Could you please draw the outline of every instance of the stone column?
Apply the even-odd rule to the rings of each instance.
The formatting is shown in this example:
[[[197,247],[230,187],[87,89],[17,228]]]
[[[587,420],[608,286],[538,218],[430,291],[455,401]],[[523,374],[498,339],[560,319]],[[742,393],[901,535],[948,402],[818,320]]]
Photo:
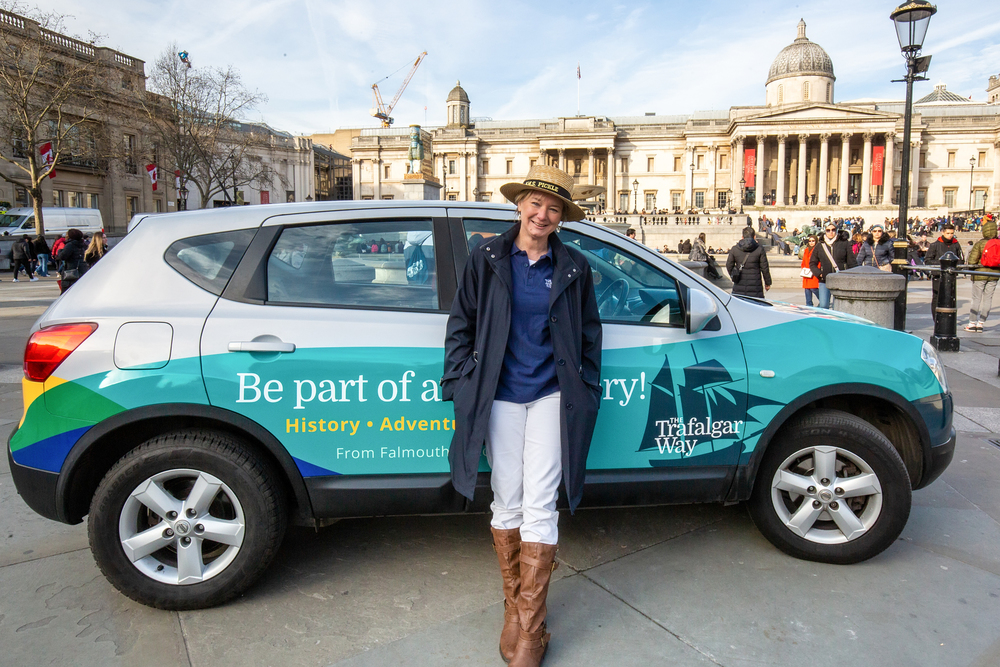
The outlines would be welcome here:
[[[842,206],[848,204],[848,197],[850,158],[850,142],[852,135],[849,131],[842,134],[842,140],[840,174],[840,182],[838,192],[839,201]]]
[[[786,206],[786,160],[786,147],[788,136],[787,134],[780,134],[777,138],[778,143],[777,160],[778,164],[777,169],[776,202],[776,206],[782,207]]]
[[[379,157],[372,160],[372,166],[374,173],[373,199],[377,201],[381,199],[381,183],[382,173],[381,169],[382,161]]]
[[[910,196],[910,206],[916,208],[918,201],[919,182],[920,168],[920,149],[921,143],[919,140],[911,141],[911,170],[912,174]]]
[[[595,148],[587,148],[588,160],[588,182],[593,185],[596,185],[595,162]]]
[[[871,169],[872,155],[872,146],[873,132],[868,131],[864,133],[863,165],[861,195],[861,204],[866,206],[871,204],[870,195]]]
[[[468,187],[467,152],[462,151],[458,153],[459,165],[459,188],[458,201],[468,201]]]
[[[817,203],[821,206],[826,206],[828,201],[829,188],[828,187],[829,153],[829,145],[830,133],[821,133],[820,138],[819,175],[818,184]]]
[[[566,171],[565,157],[565,150],[559,147],[558,152],[558,166],[560,170]]]
[[[715,145],[710,145],[708,149],[706,156],[708,171],[708,179],[706,195],[706,209],[711,209],[717,207],[716,186],[715,182],[716,178],[717,148]]]
[[[991,209],[996,210],[1000,205],[1000,140],[996,140],[993,145],[993,184],[991,191],[988,195],[992,200],[992,204]]]
[[[889,204],[893,203],[894,180],[894,146],[895,134],[890,132],[885,134],[885,152],[883,172],[883,204]]]
[[[806,178],[807,156],[807,150],[808,134],[801,134],[797,136],[799,141],[798,162],[797,193],[796,194],[797,206],[803,206],[806,202]]]
[[[614,146],[607,148],[607,166],[606,175],[608,179],[606,198],[607,209],[614,213],[618,208],[618,198],[616,182],[616,160]]]
[[[351,158],[352,168],[352,198],[355,200],[361,200],[361,160],[358,158]]]
[[[689,144],[685,148],[683,163],[682,168],[684,172],[685,180],[685,187],[683,207],[685,211],[693,207],[693,171],[690,167],[693,161],[693,157],[694,147]]]
[[[763,192],[764,182],[763,178],[764,148],[765,135],[761,134],[756,136],[757,142],[755,172],[755,201],[754,206],[759,207],[763,206]]]
[[[735,149],[735,159],[734,166],[732,170],[732,190],[735,197],[743,198],[740,184],[740,180],[744,179],[745,168],[744,143],[745,137],[742,135],[738,135],[734,137]]]

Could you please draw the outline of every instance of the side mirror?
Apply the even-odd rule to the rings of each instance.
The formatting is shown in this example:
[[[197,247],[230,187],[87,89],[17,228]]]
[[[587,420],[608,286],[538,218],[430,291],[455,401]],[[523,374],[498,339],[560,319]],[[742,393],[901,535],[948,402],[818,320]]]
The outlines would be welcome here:
[[[685,317],[685,326],[688,334],[695,334],[704,329],[710,321],[718,315],[718,306],[715,300],[708,294],[698,289],[690,288],[688,292],[688,300]]]

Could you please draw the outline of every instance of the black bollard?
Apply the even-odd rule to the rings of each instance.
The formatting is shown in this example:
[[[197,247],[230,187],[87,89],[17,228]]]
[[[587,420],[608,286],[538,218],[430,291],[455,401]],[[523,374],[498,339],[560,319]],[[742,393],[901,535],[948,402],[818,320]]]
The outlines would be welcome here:
[[[957,290],[955,269],[959,263],[958,257],[950,251],[940,258],[941,273],[940,277],[934,333],[929,342],[937,349],[941,351],[960,351],[960,341],[957,335]]]

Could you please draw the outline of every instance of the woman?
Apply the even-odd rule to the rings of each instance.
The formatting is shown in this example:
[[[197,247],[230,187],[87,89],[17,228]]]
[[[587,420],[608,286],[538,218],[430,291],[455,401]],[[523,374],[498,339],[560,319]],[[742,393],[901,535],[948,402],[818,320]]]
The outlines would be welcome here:
[[[819,278],[813,274],[810,268],[810,260],[819,238],[815,234],[810,234],[807,238],[806,245],[803,250],[801,262],[802,286],[805,292],[805,297],[806,305],[811,307],[814,305],[813,300],[814,295],[819,300]]]
[[[732,295],[743,295],[763,299],[765,291],[770,289],[771,283],[768,260],[763,249],[755,240],[755,233],[752,227],[744,227],[742,240],[732,247],[727,258],[726,268],[733,281]]]
[[[83,232],[75,228],[68,230],[66,236],[67,240],[58,253],[57,259],[64,264],[59,283],[61,294],[67,290],[85,273],[87,266],[84,260],[85,249]]]
[[[98,231],[93,234],[91,241],[84,254],[84,260],[90,268],[97,263],[108,251],[108,247],[103,232]]]
[[[856,253],[857,266],[871,266],[885,270],[891,270],[891,265],[894,254],[892,239],[885,232],[881,225],[876,224],[871,229],[869,234]]]
[[[706,248],[706,234],[703,232],[698,235],[695,241],[689,256],[689,261],[701,261],[706,262],[706,276],[712,280],[717,280],[722,277],[718,272],[716,263],[709,253]]]
[[[500,655],[513,666],[540,665],[549,638],[545,624],[547,591],[557,549],[557,488],[563,480],[572,512],[581,500],[586,461],[599,406],[602,332],[591,269],[581,252],[562,243],[555,232],[561,220],[581,220],[585,214],[572,200],[573,178],[551,166],[534,166],[523,183],[506,183],[500,191],[517,205],[517,225],[472,250],[447,323],[442,397],[454,401],[456,424],[449,455],[453,485],[458,492],[472,500],[484,441],[491,470],[493,540],[501,570],[505,600],[505,623],[500,639]]]

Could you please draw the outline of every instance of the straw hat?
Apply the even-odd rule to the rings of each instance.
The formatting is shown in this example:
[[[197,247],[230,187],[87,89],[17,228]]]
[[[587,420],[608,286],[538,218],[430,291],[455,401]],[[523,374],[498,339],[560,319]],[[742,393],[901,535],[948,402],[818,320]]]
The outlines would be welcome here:
[[[584,210],[574,203],[574,185],[573,178],[564,171],[555,167],[544,165],[535,165],[530,170],[524,182],[514,182],[505,184],[500,187],[500,191],[509,201],[514,202],[518,195],[525,191],[535,191],[547,193],[560,199],[565,204],[561,220],[568,221],[582,220],[585,216]],[[590,197],[598,193],[590,193]]]

